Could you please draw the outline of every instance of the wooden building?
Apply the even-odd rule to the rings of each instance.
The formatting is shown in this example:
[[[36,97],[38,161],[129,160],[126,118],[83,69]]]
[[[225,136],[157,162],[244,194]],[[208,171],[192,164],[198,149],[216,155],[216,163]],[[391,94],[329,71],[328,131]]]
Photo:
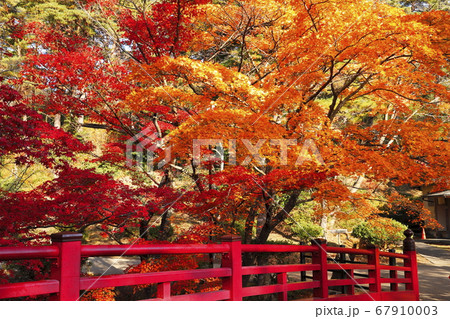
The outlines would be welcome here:
[[[428,194],[424,196],[425,204],[425,208],[429,209],[432,213],[432,217],[436,219],[443,227],[434,232],[430,232],[430,235],[434,235],[438,238],[450,238],[450,190],[440,192]]]

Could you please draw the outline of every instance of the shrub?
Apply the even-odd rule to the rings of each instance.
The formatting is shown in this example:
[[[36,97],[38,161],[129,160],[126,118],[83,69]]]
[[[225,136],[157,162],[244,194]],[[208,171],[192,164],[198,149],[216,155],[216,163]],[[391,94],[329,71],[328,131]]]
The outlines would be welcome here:
[[[403,233],[407,228],[406,226],[395,220],[388,218],[378,217],[380,218],[371,219],[368,221],[364,221],[360,223],[353,228],[352,235],[353,236],[368,244],[372,244],[376,246],[381,248],[385,248],[388,246],[394,245],[395,243],[404,239]]]
[[[317,238],[323,235],[323,229],[318,225],[313,222],[314,221],[304,219],[300,219],[295,222],[295,224],[292,224],[292,231],[299,237],[301,241],[303,241],[307,242],[312,239]]]

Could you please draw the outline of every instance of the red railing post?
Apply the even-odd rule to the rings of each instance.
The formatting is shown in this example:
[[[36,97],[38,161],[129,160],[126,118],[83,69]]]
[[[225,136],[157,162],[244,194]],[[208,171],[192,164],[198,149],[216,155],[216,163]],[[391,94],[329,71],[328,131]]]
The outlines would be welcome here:
[[[81,243],[82,234],[71,232],[62,232],[60,233],[52,234],[51,237],[53,244],[59,248],[59,256],[57,260],[56,268],[52,270],[52,277],[58,280],[60,284],[59,292],[57,300],[66,301],[75,301],[79,299],[80,291]]]
[[[395,257],[389,257],[389,266],[397,266],[396,259]],[[390,278],[397,279],[398,277],[397,271],[395,270],[390,270],[389,275],[390,273]],[[390,290],[393,291],[398,291],[398,283],[391,283],[390,286]],[[389,252],[395,253],[395,249],[389,249]]]
[[[159,283],[157,286],[157,299],[170,300],[171,294],[171,282],[162,282],[164,283]]]
[[[223,288],[230,291],[230,300],[235,301],[242,301],[242,258],[241,241],[241,237],[236,235],[227,235],[222,237],[222,242],[226,242],[230,244],[230,249],[229,253],[225,254],[222,259],[222,267],[231,268],[232,272],[231,277],[223,278]]]
[[[312,264],[320,264],[321,267],[320,270],[313,270],[313,281],[320,281],[320,287],[314,288],[313,293],[314,298],[328,298],[328,277],[327,254],[327,248],[326,243],[327,243],[325,239],[315,239],[311,241],[312,245],[317,245],[319,250],[312,253]]]
[[[411,271],[405,271],[405,278],[409,278],[412,282],[406,284],[406,290],[412,290],[415,295],[415,300],[419,301],[419,284],[417,262],[417,258],[416,254],[415,243],[412,237],[414,233],[409,228],[403,232],[406,237],[403,242],[403,253],[409,257],[404,260],[404,267],[411,267]]]
[[[380,300],[380,298],[379,294],[381,291],[381,281],[380,279],[381,275],[380,264],[380,260],[379,249],[373,245],[367,247],[373,251],[372,255],[368,255],[368,264],[374,266],[374,269],[369,270],[368,272],[369,278],[374,279],[374,282],[369,284],[369,291],[376,300]]]
[[[278,300],[281,301],[287,301],[288,299],[288,293],[286,289],[287,287],[287,273],[284,272],[282,273],[277,274],[277,283],[283,286],[283,291],[279,293],[278,294]]]

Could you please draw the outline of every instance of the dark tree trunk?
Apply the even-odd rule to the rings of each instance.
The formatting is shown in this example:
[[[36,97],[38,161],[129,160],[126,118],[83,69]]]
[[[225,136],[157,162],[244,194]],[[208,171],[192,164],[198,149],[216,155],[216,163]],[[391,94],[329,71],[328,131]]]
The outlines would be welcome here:
[[[171,234],[170,229],[171,229],[169,217],[170,217],[169,212],[166,212],[161,215],[161,223],[159,229],[158,239],[161,240],[167,240],[170,236]]]

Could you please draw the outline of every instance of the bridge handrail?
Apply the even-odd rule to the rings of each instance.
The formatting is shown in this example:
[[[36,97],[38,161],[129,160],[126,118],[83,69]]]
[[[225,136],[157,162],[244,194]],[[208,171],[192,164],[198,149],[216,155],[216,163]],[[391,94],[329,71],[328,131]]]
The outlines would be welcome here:
[[[217,244],[113,245],[81,245],[81,234],[65,232],[52,235],[52,245],[35,247],[0,247],[0,261],[11,260],[45,258],[56,259],[56,266],[52,270],[51,279],[31,282],[0,284],[0,299],[43,294],[54,294],[54,298],[61,300],[79,300],[81,290],[87,290],[108,287],[151,284],[157,284],[157,300],[240,300],[244,297],[264,294],[277,293],[279,300],[288,300],[288,292],[294,290],[313,289],[313,300],[419,300],[416,252],[411,230],[407,230],[402,254],[393,252],[382,252],[378,248],[356,249],[341,247],[328,247],[324,239],[315,239],[308,245],[242,245],[239,236],[228,235],[222,238],[222,243]],[[80,273],[81,257],[178,254],[208,254],[218,253],[222,254],[222,264],[220,268],[198,269],[126,274],[95,277],[82,277]],[[171,282],[203,278],[222,278],[222,289],[214,292],[175,296],[171,295]],[[241,261],[244,253],[275,253],[300,252],[300,264],[244,266]],[[242,287],[242,276],[257,276],[265,274],[275,274],[277,283],[264,286]],[[288,282],[288,273],[295,272],[311,272],[312,276],[304,276],[301,282]],[[367,263],[345,263],[345,254],[367,256]],[[344,287],[345,292],[337,297],[330,295],[330,287]],[[367,293],[363,296],[357,294],[355,287],[361,288],[361,284],[369,285]],[[368,273],[367,278],[354,278],[362,275],[353,271],[365,269]],[[311,262],[306,264],[303,257],[306,252],[311,254]],[[390,291],[382,291],[382,284],[390,283]],[[329,262],[328,253],[336,253],[336,259]],[[389,258],[389,265],[381,264],[381,257]],[[329,271],[339,275],[337,278],[328,279]],[[381,277],[382,271],[389,272],[389,278]],[[396,259],[403,259],[403,265],[397,266]],[[405,284],[405,291],[399,290],[399,284]],[[403,279],[397,275],[402,270],[405,274]]]
[[[153,245],[81,245],[81,256],[84,257],[113,256],[122,256],[145,255],[179,254],[193,254],[216,253],[224,253],[229,251],[229,244],[210,244],[206,245],[202,244],[157,244]]]
[[[57,246],[51,245],[46,246],[38,246],[16,247],[0,247],[0,261],[13,260],[33,259],[48,258],[55,258],[59,256],[59,250]]]
[[[242,247],[242,252],[268,252],[272,253],[285,252],[315,252],[319,249],[317,246],[297,245],[289,245],[259,244],[244,244],[240,246]]]

